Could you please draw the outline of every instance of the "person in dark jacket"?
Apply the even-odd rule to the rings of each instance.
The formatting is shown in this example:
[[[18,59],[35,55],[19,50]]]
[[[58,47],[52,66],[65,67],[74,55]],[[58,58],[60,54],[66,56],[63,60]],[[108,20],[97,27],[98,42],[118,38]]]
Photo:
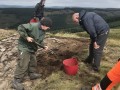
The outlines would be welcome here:
[[[79,26],[82,26],[85,31],[90,35],[91,42],[89,48],[89,55],[85,61],[85,63],[87,63],[92,64],[93,70],[98,72],[99,71],[100,63],[103,51],[103,49],[107,39],[109,31],[109,26],[103,18],[94,12],[88,12],[84,10],[83,10],[79,13],[74,13],[72,17],[73,21],[79,24],[81,25]]]
[[[45,7],[44,3],[45,5],[45,0],[41,0],[40,2],[36,4],[35,8],[34,17],[40,18],[39,19],[40,21],[43,16],[44,18],[44,5]]]
[[[12,87],[18,90],[24,90],[24,88],[22,84],[21,84],[23,81],[25,75],[27,74],[30,78],[31,80],[35,79],[40,78],[41,74],[38,74],[36,70],[37,65],[36,56],[35,54],[38,48],[38,44],[42,46],[42,48],[44,47],[45,50],[49,49],[48,48],[47,46],[43,46],[43,42],[45,35],[45,31],[49,29],[50,29],[50,28],[52,24],[52,22],[50,18],[48,18],[44,17],[40,22],[36,23],[32,23],[22,24],[18,26],[18,31],[20,35],[18,42],[19,59],[17,60],[17,64],[16,69],[14,74],[14,78]]]

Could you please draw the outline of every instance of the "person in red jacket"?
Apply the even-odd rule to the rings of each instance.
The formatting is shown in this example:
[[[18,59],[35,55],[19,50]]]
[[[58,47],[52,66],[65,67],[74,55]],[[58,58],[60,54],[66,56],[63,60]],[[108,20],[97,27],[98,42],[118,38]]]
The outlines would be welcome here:
[[[89,88],[83,87],[80,89],[82,90],[112,90],[114,86],[116,86],[119,82],[120,84],[120,58],[119,58],[117,63],[105,76],[100,82],[101,83],[97,84],[91,88],[87,89]]]

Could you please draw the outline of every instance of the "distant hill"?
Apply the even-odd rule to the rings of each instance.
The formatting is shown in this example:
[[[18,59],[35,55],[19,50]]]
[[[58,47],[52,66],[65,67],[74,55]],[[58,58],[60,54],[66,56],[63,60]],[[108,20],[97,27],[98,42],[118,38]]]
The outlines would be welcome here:
[[[0,5],[0,8],[33,8],[35,6],[27,6],[15,5]]]
[[[29,6],[17,5],[0,5],[0,8],[34,8],[36,6]],[[61,9],[66,8],[62,6],[48,6],[50,7],[45,7],[48,8]]]
[[[79,12],[83,9],[87,10],[88,11],[93,11],[97,13],[103,17],[109,24],[111,28],[120,27],[120,9],[116,9],[112,8],[106,9],[90,8],[68,8],[54,7],[52,8],[48,7],[50,8],[45,8],[45,16],[47,16],[51,18],[52,18],[53,22],[53,28],[51,28],[55,31],[61,29],[65,29],[63,30],[74,32],[83,30],[77,25],[73,25],[75,24],[73,23],[71,17],[74,12]],[[7,29],[12,28],[10,29],[17,28],[18,25],[24,23],[28,23],[33,16],[34,10],[34,8],[27,7],[27,8],[22,7],[21,9],[21,6],[17,6],[17,8],[13,8],[13,5],[12,7],[11,5],[12,8],[0,8],[0,28]],[[4,5],[2,6],[0,7],[7,7]],[[14,7],[16,7],[15,5]]]

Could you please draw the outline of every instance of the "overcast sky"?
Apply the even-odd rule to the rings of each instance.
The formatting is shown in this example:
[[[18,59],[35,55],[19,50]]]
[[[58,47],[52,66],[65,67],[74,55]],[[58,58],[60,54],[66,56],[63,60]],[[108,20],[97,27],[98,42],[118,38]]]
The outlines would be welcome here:
[[[46,5],[45,3],[46,7],[55,6],[66,6],[73,7],[71,6],[78,7],[89,7],[104,8],[120,8],[120,0],[46,0]],[[0,0],[0,5],[16,5],[31,6],[32,5],[33,6],[38,2],[41,0]]]

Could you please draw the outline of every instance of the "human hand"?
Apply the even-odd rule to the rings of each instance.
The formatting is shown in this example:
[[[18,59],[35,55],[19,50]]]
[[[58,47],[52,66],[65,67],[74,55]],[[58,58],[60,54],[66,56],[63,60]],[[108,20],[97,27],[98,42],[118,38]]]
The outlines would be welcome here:
[[[94,48],[97,49],[101,47],[95,42],[94,43]]]
[[[48,50],[48,46],[44,46],[44,50],[47,51]]]
[[[29,42],[33,42],[33,38],[29,37],[27,37],[27,41]]]

